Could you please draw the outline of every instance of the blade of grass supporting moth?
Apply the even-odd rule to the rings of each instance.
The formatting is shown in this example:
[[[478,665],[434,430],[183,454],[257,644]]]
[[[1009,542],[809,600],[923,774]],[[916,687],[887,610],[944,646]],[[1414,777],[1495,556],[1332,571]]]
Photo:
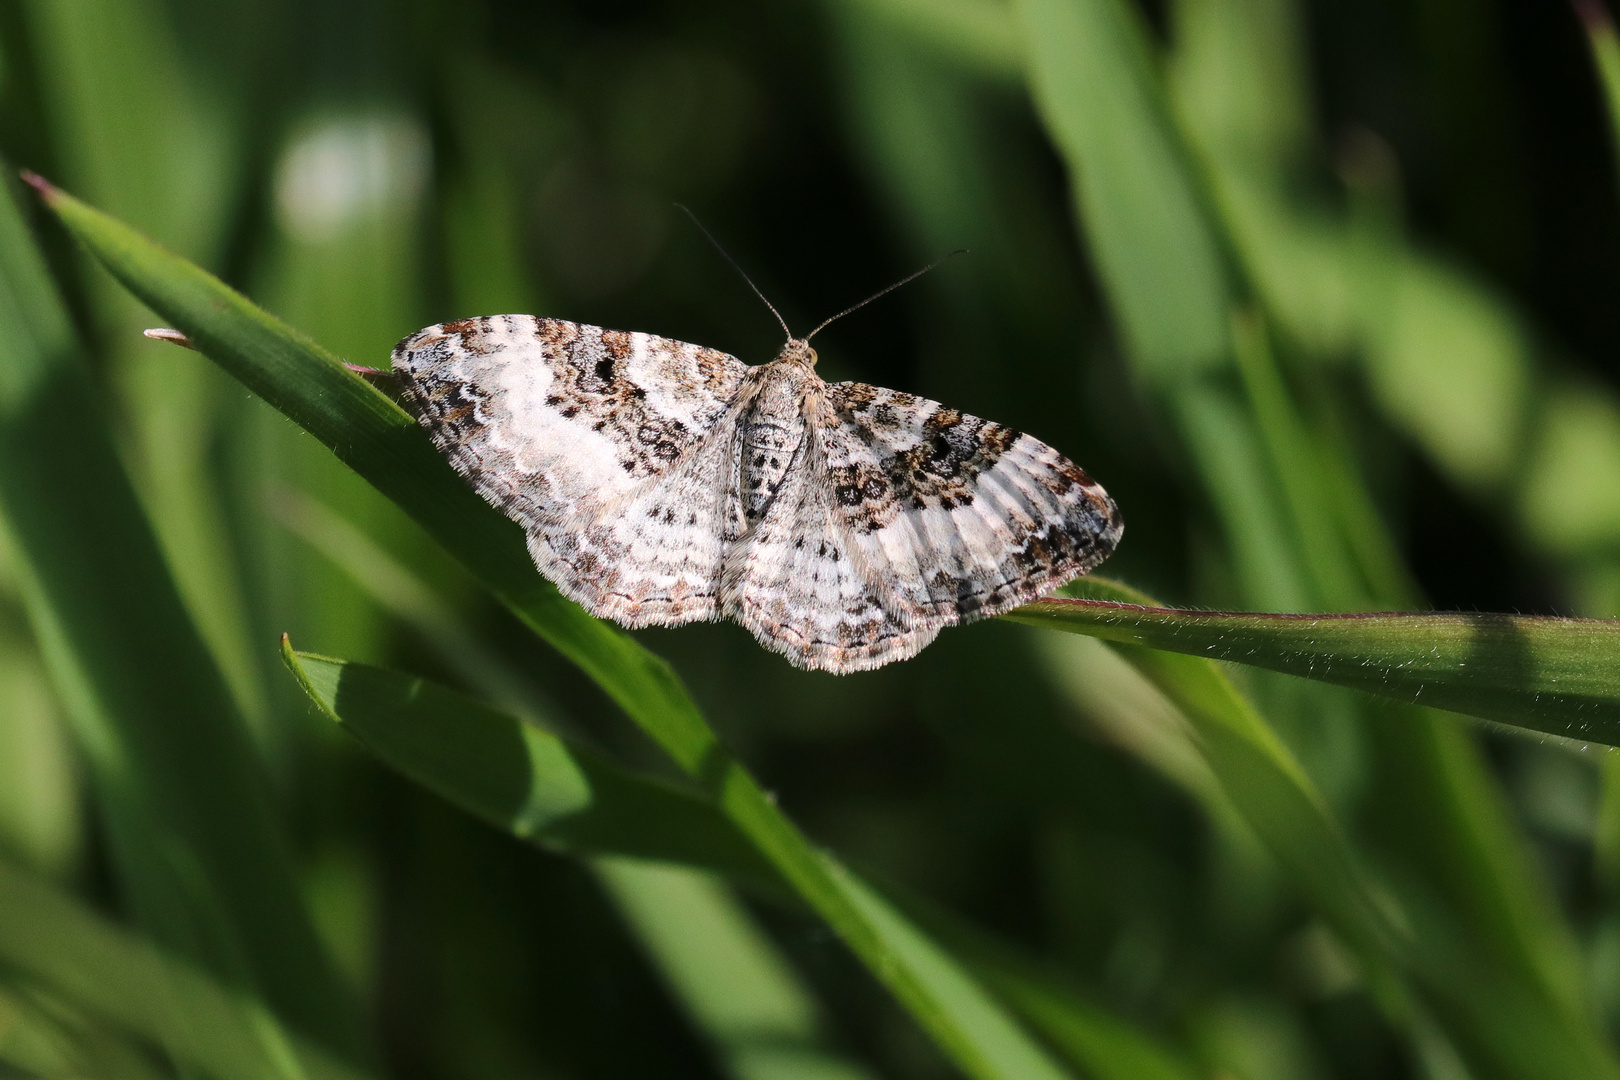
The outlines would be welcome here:
[[[285,1033],[268,1014],[262,1001],[221,984],[200,969],[112,923],[53,888],[0,861],[0,964],[80,1009],[167,1050],[178,1061],[222,1080],[361,1080],[366,1075],[305,1040]]]
[[[1236,662],[1350,687],[1395,700],[1417,703],[1583,741],[1620,744],[1620,622],[1470,613],[1281,614],[1186,611],[1119,602],[1120,588],[1102,578],[1088,578],[1075,584],[1070,594],[1093,599],[1053,599],[1036,602],[1006,616],[1012,620],[1146,647]]]
[[[1063,1071],[948,956],[895,921],[889,909],[814,848],[745,769],[724,750],[666,662],[564,599],[531,567],[520,530],[465,486],[400,407],[344,368],[341,362],[194,265],[169,253],[135,231],[35,177],[35,186],[73,234],[131,291],[186,335],[196,347],[317,438],[426,528],[443,546],[537,632],[596,680],[687,772],[712,792],[732,821],[967,1073],[979,1077],[1059,1077]]]
[[[121,887],[136,916],[166,945],[209,967],[215,976],[263,995],[281,1019],[358,1061],[368,1056],[356,1007],[321,949],[294,884],[291,862],[269,806],[268,787],[233,699],[182,604],[101,417],[65,314],[9,191],[0,194],[0,335],[9,345],[0,369],[0,504],[36,636],[86,760],[107,828]]]
[[[1252,481],[1279,474],[1243,400],[1234,398],[1216,378],[1194,387],[1196,376],[1217,367],[1226,381],[1237,373],[1208,347],[1217,333],[1210,297],[1221,294],[1226,268],[1208,255],[1226,244],[1212,200],[1201,195],[1201,173],[1182,146],[1148,55],[1148,37],[1129,6],[1116,0],[1024,0],[1030,78],[1052,139],[1069,165],[1079,220],[1132,362],[1178,415],[1190,458],[1206,471],[1233,447],[1252,451],[1264,469],[1205,478],[1253,604],[1268,606],[1257,571],[1296,576],[1312,606],[1328,603],[1287,525],[1285,493]],[[1382,801],[1427,813],[1421,843],[1408,843],[1398,829],[1375,838],[1411,848],[1401,900],[1431,906],[1430,932],[1457,944],[1449,960],[1422,940],[1395,957],[1427,972],[1423,986],[1449,1036],[1481,1072],[1536,1076],[1535,1054],[1556,1047],[1569,1074],[1612,1075],[1614,1063],[1584,1012],[1570,1006],[1572,984],[1541,960],[1556,960],[1562,928],[1521,900],[1539,887],[1516,876],[1510,861],[1479,857],[1482,842],[1507,851],[1519,840],[1498,816],[1475,818],[1463,792],[1491,783],[1474,750],[1454,724],[1442,730],[1427,712],[1378,731],[1378,773],[1407,769],[1408,794],[1391,789]],[[1472,973],[1454,982],[1476,988],[1487,1004],[1458,1010],[1441,972],[1455,960],[1466,960]],[[1472,411],[1463,410],[1471,437],[1483,432],[1492,455],[1512,448]],[[1158,258],[1175,260],[1183,248],[1191,253],[1176,272],[1153,277],[1140,264]],[[1225,420],[1221,440],[1189,424],[1188,402],[1205,407],[1192,421]],[[1158,217],[1140,204],[1143,192],[1164,204]],[[1243,779],[1241,756],[1231,763],[1234,779]],[[1292,876],[1309,872],[1308,864],[1290,863]],[[1514,431],[1510,408],[1500,430]],[[1430,384],[1430,393],[1449,394],[1447,386]]]
[[[639,723],[654,733],[684,767],[695,768],[713,748],[713,737],[668,664],[566,600],[533,570],[519,527],[489,506],[454,473],[406,411],[350,371],[334,356],[185,259],[175,256],[115,219],[40,181],[45,200],[73,233],[129,290],[186,334],[194,346],[325,445],[415,519],[534,630],[593,678]]]
[[[792,982],[770,943],[747,923],[747,913],[699,871],[620,857],[595,858],[593,866],[693,1015],[740,1077],[768,1076],[780,1069],[814,1066],[837,1077],[855,1068],[827,1055],[814,1038],[814,1012],[807,995]],[[281,518],[347,572],[382,607],[417,630],[450,666],[519,718],[555,724],[556,716],[517,675],[479,647],[475,635],[417,579],[330,510],[308,498],[280,498]],[[1125,1021],[1083,1001],[987,945],[964,952],[965,930],[937,919],[927,925],[955,954],[969,959],[974,973],[1083,1072],[1104,1079],[1191,1077],[1173,1052]],[[411,753],[387,758],[390,764],[467,808],[473,803],[454,797],[460,786],[445,776],[444,763],[455,761],[468,742],[459,732],[472,715],[442,715],[444,747],[427,738],[414,741]],[[752,854],[728,823],[715,814],[712,821]],[[719,937],[718,958],[692,941]],[[753,983],[763,984],[764,1003],[737,1000],[754,998]],[[671,848],[657,857],[680,860],[685,853]],[[709,872],[736,873],[716,862]],[[767,883],[786,890],[773,875]],[[472,711],[489,712],[467,701]]]
[[[832,1056],[818,1044],[815,1002],[786,961],[719,880],[685,863],[705,854],[702,846],[685,843],[654,852],[659,862],[614,855],[589,858],[589,864],[694,1022],[739,1080],[766,1080],[792,1070],[851,1080],[867,1076],[863,1068]],[[276,500],[282,520],[325,555],[380,607],[416,630],[451,668],[529,725],[519,725],[533,769],[527,800],[575,804],[577,773],[557,768],[559,758],[535,750],[552,740],[541,730],[557,723],[556,713],[520,675],[483,647],[474,632],[425,584],[336,513],[305,496],[289,492]],[[785,884],[711,804],[648,779],[649,795],[672,802],[684,842],[702,834],[722,856],[713,869],[789,896]],[[451,796],[461,785],[445,782],[441,769],[464,753],[468,726],[492,734],[486,709],[465,701],[463,710],[437,718],[450,743],[447,754],[424,737],[415,753],[386,757],[389,763],[430,788]],[[625,787],[592,783],[593,812],[615,822],[636,841],[649,842],[643,823],[669,817],[669,811],[614,804],[614,794]],[[634,780],[587,752],[555,739],[563,753],[590,770],[615,772],[628,783]],[[536,799],[549,774],[563,791],[556,800]],[[522,812],[492,815],[497,826],[530,819]],[[385,744],[401,725],[398,716],[383,720]],[[518,754],[490,759],[495,770]],[[567,835],[556,837],[559,849],[568,849]],[[413,711],[423,705],[419,695],[409,702]]]
[[[683,863],[765,887],[768,892],[805,895],[807,873],[790,860],[762,861],[748,829],[719,815],[709,801],[614,767],[599,757],[446,688],[380,669],[295,652],[283,650],[288,664],[316,704],[390,765],[476,816],[532,842],[577,854],[609,854]],[[901,997],[972,1076],[1058,1077],[1063,1075],[954,960],[863,883],[795,836],[778,839],[779,845],[799,845],[854,913],[845,916],[874,942],[855,952],[870,965],[877,949],[887,962],[921,984],[922,1005]],[[831,903],[812,904],[825,919]]]
[[[1374,997],[1420,1041],[1435,1019],[1468,1057],[1511,1076],[1616,1076],[1615,1064],[1578,1003],[1569,998],[1567,973],[1548,969],[1558,958],[1541,925],[1550,917],[1521,886],[1479,883],[1515,882],[1524,871],[1504,842],[1503,810],[1480,774],[1446,748],[1456,731],[1427,717],[1390,715],[1383,721],[1412,728],[1409,738],[1438,744],[1435,751],[1405,756],[1406,771],[1388,781],[1418,791],[1397,805],[1405,812],[1420,806],[1426,820],[1403,822],[1408,832],[1422,836],[1413,853],[1442,852],[1442,863],[1417,881],[1406,875],[1392,891],[1374,889],[1357,854],[1302,769],[1220,670],[1208,660],[1113,641],[1109,643],[1181,710],[1226,798],[1358,956]],[[1100,578],[1083,583],[1089,592],[1138,603],[1148,598]],[[1438,760],[1446,787],[1437,789],[1430,774]],[[1477,929],[1473,939],[1458,939],[1463,926]]]

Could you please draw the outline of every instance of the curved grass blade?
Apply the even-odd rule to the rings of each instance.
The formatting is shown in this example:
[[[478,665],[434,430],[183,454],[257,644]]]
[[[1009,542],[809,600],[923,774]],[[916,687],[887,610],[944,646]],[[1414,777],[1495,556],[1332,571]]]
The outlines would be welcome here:
[[[967,1073],[977,1077],[1061,1077],[1063,1072],[948,956],[914,933],[883,904],[811,845],[747,771],[724,750],[666,662],[563,598],[532,569],[519,529],[465,486],[403,409],[350,372],[335,358],[196,266],[164,250],[125,225],[33,177],[34,185],[72,233],[131,291],[186,335],[195,346],[337,453],[348,464],[418,521],[525,622],[595,679],[674,760],[715,796],[723,812]]]
[[[710,802],[701,796],[621,769],[600,755],[434,683],[374,667],[294,651],[284,637],[282,658],[313,702],[386,764],[485,822],[551,850],[578,855],[616,855],[676,862],[699,867],[779,893],[790,893],[784,881]]]
[[[803,896],[805,871],[766,864],[724,818],[706,801],[619,769],[584,751],[454,692],[423,680],[375,668],[295,652],[284,642],[284,659],[316,704],[391,765],[476,816],[531,842],[579,854],[618,854],[685,863],[761,884],[780,894],[784,879]],[[888,962],[925,986],[934,1035],[945,1025],[959,1045],[947,1047],[977,1076],[1058,1077],[1064,1075],[1010,1020],[958,964],[872,890],[825,855],[805,847],[809,857],[883,951]],[[779,838],[778,844],[804,844],[795,836]]]
[[[1104,579],[1089,578],[1070,589],[1093,598],[1055,598],[1036,602],[1006,616],[1014,621],[1157,649],[1247,664],[1574,739],[1620,746],[1620,621],[1473,613],[1274,614],[1186,611],[1119,602],[1120,589]]]
[[[164,1048],[177,1059],[222,1080],[362,1080],[364,1074],[277,1027],[260,1000],[228,989],[199,970],[111,923],[72,898],[0,862],[0,963],[12,974],[51,991],[73,1005]]]
[[[536,632],[595,679],[637,722],[650,729],[688,767],[702,761],[714,740],[668,664],[566,600],[533,570],[519,527],[499,514],[456,476],[404,409],[351,372],[333,355],[255,305],[194,264],[167,251],[115,219],[38,180],[46,201],[74,234],[134,294],[184,332],[195,347],[316,438],[425,527]]]
[[[621,795],[636,778],[543,732],[556,730],[560,715],[523,676],[487,650],[435,591],[335,512],[302,494],[287,490],[272,501],[282,521],[333,562],[375,604],[418,632],[448,665],[522,723],[517,728],[532,766],[524,806],[540,801],[577,804],[579,775],[596,773],[585,813],[603,818],[629,835],[596,837],[597,844],[619,849],[651,841],[659,862],[616,855],[589,859],[593,871],[681,1002],[737,1080],[769,1080],[784,1073],[809,1073],[832,1080],[862,1080],[870,1075],[854,1063],[832,1056],[819,1044],[816,1003],[780,952],[720,881],[691,864],[718,853],[710,870],[736,877],[757,876],[755,884],[788,899],[787,887],[711,803],[648,778],[646,794],[671,806],[638,807]],[[439,777],[464,762],[468,743],[512,729],[509,720],[463,698],[463,709],[442,718],[448,753],[422,738],[413,751],[388,756],[371,739],[366,742],[391,765],[446,798],[473,785],[443,783]],[[577,838],[542,829],[528,838],[578,854]],[[522,809],[509,816],[504,807],[484,817],[509,831],[533,821]],[[500,787],[505,765],[524,756],[516,751],[492,759],[498,781],[477,786],[482,795]],[[678,829],[674,846],[661,845],[672,812]],[[400,718],[381,727],[382,742],[390,745]],[[561,787],[560,799],[536,799],[538,789]],[[561,767],[564,757],[573,757],[577,772]]]
[[[829,1057],[814,1037],[814,1007],[782,967],[773,945],[754,930],[732,898],[691,867],[657,866],[620,857],[594,859],[595,870],[694,1016],[741,1080],[794,1068],[853,1069],[852,1065]],[[1086,1002],[1010,953],[972,935],[960,924],[938,917],[920,921],[956,955],[968,960],[976,976],[1086,1074],[1102,1080],[1191,1080],[1192,1069],[1148,1034]],[[559,718],[523,679],[481,648],[474,633],[423,583],[330,510],[309,499],[289,494],[278,501],[284,521],[345,571],[374,600],[432,644],[443,660],[515,717],[550,728]],[[433,780],[446,760],[454,760],[462,742],[451,729],[456,748],[442,754],[426,739],[414,760],[390,762],[444,795],[455,787]],[[712,938],[720,957],[690,945],[691,938]],[[908,913],[917,918],[916,904],[907,904]]]
[[[217,977],[263,994],[281,1019],[359,1061],[368,1056],[357,1009],[320,946],[295,885],[290,857],[271,810],[267,783],[236,705],[183,604],[100,413],[65,313],[8,190],[0,194],[0,339],[8,343],[0,371],[0,505],[35,634],[89,767],[124,897],[137,917],[166,945],[205,965]]]
[[[1444,851],[1447,865],[1425,880],[1400,880],[1396,889],[1374,888],[1357,854],[1309,777],[1217,665],[1208,660],[1121,641],[1108,642],[1182,712],[1226,802],[1237,811],[1343,940],[1355,950],[1374,998],[1420,1041],[1435,1017],[1474,1060],[1490,1063],[1494,1075],[1615,1077],[1620,1072],[1584,1010],[1561,993],[1567,982],[1543,968],[1530,920],[1514,890],[1479,888],[1478,877],[1513,880],[1515,867],[1501,845],[1491,797],[1465,768],[1453,766],[1445,776],[1457,790],[1432,791],[1421,783],[1431,760],[1413,754],[1404,781],[1420,790],[1430,816],[1462,818],[1433,826],[1426,822],[1407,822],[1408,831],[1444,830],[1455,850]],[[1102,578],[1084,583],[1091,594],[1151,607],[1149,598]],[[1444,742],[1454,731],[1411,721],[1435,714],[1395,706],[1421,735]],[[1447,888],[1474,888],[1466,920],[1451,907],[1458,901],[1441,893]],[[1481,927],[1483,941],[1458,938],[1459,926]],[[1482,859],[1492,864],[1487,872],[1472,864]]]

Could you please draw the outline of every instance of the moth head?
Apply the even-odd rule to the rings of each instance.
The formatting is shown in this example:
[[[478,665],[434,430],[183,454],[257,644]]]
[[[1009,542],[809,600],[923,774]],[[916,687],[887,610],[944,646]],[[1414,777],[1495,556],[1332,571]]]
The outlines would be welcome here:
[[[814,366],[818,359],[816,351],[809,345],[806,339],[790,338],[778,356],[778,360],[794,363],[809,368]]]

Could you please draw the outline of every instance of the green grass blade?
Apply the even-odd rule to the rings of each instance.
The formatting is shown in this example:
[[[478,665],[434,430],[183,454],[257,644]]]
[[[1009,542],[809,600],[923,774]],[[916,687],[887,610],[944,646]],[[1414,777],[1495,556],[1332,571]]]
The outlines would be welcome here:
[[[136,296],[187,334],[198,349],[336,453],[338,457],[419,522],[541,636],[595,679],[637,722],[648,728],[685,768],[697,768],[714,746],[713,737],[669,666],[618,631],[588,616],[535,573],[519,528],[488,505],[455,474],[403,408],[347,370],[337,358],[193,264],[165,250],[117,220],[53,188],[45,198],[79,240]]]
[[[1134,9],[1113,0],[1021,0],[1030,83],[1049,134],[1067,161],[1086,163],[1070,174],[1074,198],[1085,226],[1087,243],[1128,352],[1151,382],[1165,384],[1222,363],[1228,354],[1228,311],[1232,298],[1220,243],[1208,223],[1200,191],[1190,181],[1159,97],[1151,91],[1154,80],[1140,27],[1122,25],[1136,15]]]
[[[579,855],[615,855],[680,862],[779,892],[787,890],[782,880],[711,803],[697,794],[625,771],[599,755],[434,683],[378,668],[293,651],[284,640],[283,659],[313,702],[385,763],[487,823],[553,850]]]
[[[287,650],[287,662],[317,705],[358,737],[384,761],[469,812],[524,839],[576,853],[613,854],[680,862],[772,887],[780,893],[784,877],[803,896],[808,872],[787,859],[791,870],[771,868],[704,800],[620,770],[590,753],[425,680]],[[893,967],[921,983],[936,1038],[944,1025],[958,1059],[971,1062],[973,1076],[1062,1076],[950,958],[876,894],[825,855],[804,849],[859,922],[857,926]],[[747,788],[730,787],[731,800],[747,798]],[[802,840],[780,837],[779,845],[802,844]]]
[[[113,448],[59,301],[8,190],[0,196],[0,336],[9,344],[0,371],[0,508],[36,635],[87,762],[107,827],[121,886],[136,915],[167,945],[207,965],[215,975],[262,993],[280,1017],[340,1052],[365,1058],[357,1010],[321,949],[295,887],[290,860],[269,803],[267,783],[230,693],[181,602],[158,546]]]
[[[1152,648],[1242,663],[1579,740],[1620,745],[1620,621],[1471,613],[1261,614],[1190,611],[1144,606],[1107,579],[1087,578],[1070,591],[1090,599],[1049,599],[1030,604],[1007,616],[1010,620]]]
[[[1439,864],[1375,888],[1358,855],[1303,769],[1215,664],[1196,655],[1180,655],[1123,642],[1109,643],[1182,712],[1225,800],[1215,813],[1234,808],[1358,957],[1375,997],[1390,1015],[1420,1038],[1431,1012],[1471,1058],[1506,1076],[1616,1076],[1615,1063],[1583,1010],[1568,998],[1565,973],[1550,969],[1544,923],[1549,913],[1536,910],[1504,836],[1509,836],[1494,790],[1467,759],[1455,760],[1455,728],[1434,724],[1426,711],[1395,707],[1407,715],[1387,717],[1405,745],[1418,745],[1394,783],[1415,789],[1399,806],[1406,812],[1421,807],[1426,820],[1402,822],[1407,832],[1421,838],[1413,852]],[[1100,578],[1086,582],[1087,589],[1136,604],[1148,598]],[[1415,1000],[1406,987],[1422,990]]]
[[[786,886],[712,804],[653,780],[642,781],[537,729],[554,729],[558,714],[528,681],[481,645],[478,636],[428,586],[340,516],[313,500],[288,492],[276,500],[280,518],[342,570],[378,606],[414,629],[450,667],[525,724],[517,725],[532,767],[525,804],[576,805],[580,775],[596,772],[589,810],[621,829],[628,844],[652,843],[660,863],[620,856],[592,858],[593,870],[698,1028],[709,1038],[737,1080],[762,1080],[809,1075],[855,1080],[868,1074],[854,1064],[831,1056],[817,1044],[815,1003],[784,958],[721,883],[693,865],[706,862],[713,871],[739,878],[748,876],[786,898]],[[471,793],[474,786],[441,782],[486,735],[512,731],[511,721],[465,699],[439,719],[442,746],[433,745],[433,721],[422,717],[418,744],[390,757],[384,752],[403,725],[398,711],[378,726],[381,745],[367,739],[373,751],[420,783],[452,799],[457,788]],[[499,804],[486,818],[510,831],[533,820],[522,808],[511,815]],[[505,753],[497,736],[486,764],[498,778],[522,753]],[[582,854],[566,834],[546,836],[544,830],[528,838]],[[618,795],[637,783],[660,805],[641,806]],[[295,671],[332,662],[292,657]],[[364,710],[344,725],[363,738]],[[427,705],[420,694],[411,696],[402,711],[419,711]],[[559,790],[547,799],[536,794],[547,786]],[[333,716],[324,696],[318,699],[324,711]],[[613,837],[597,840],[614,850]],[[600,783],[604,773],[621,782]],[[487,797],[491,785],[475,785]],[[563,765],[571,757],[578,772]]]
[[[903,34],[929,46],[935,51],[957,63],[989,76],[1014,80],[1020,76],[1024,45],[1015,21],[1007,7],[996,0],[841,0],[846,5],[859,7],[884,24],[887,31]]]
[[[0,965],[88,1012],[163,1047],[180,1060],[223,1080],[359,1080],[364,1075],[304,1040],[289,1037],[275,1024],[262,1001],[221,985],[205,973],[112,924],[77,901],[0,862]]]
[[[1610,122],[1614,150],[1620,151],[1620,39],[1613,21],[1601,0],[1576,0],[1574,5],[1585,29],[1593,60],[1601,81],[1606,109]]]
[[[735,1080],[868,1080],[873,1075],[864,1067],[826,1052],[817,1042],[817,1008],[786,959],[733,896],[709,876],[689,868],[613,857],[595,862],[596,874],[683,1002],[697,1027],[715,1044]]]
[[[824,1055],[812,1038],[811,1008],[802,992],[784,982],[767,941],[739,921],[747,918],[724,893],[693,872],[616,858],[596,861],[597,872],[700,1025],[728,1058],[735,1075],[749,1077],[804,1065]],[[480,647],[475,636],[426,586],[327,508],[307,499],[282,500],[281,518],[346,571],[377,603],[420,633],[452,668],[492,695],[500,707],[544,726],[557,720],[518,675]],[[1124,1021],[1082,1001],[1002,951],[970,938],[960,925],[936,919],[926,924],[958,955],[968,958],[976,975],[1087,1074],[1106,1080],[1130,1077],[1191,1077],[1174,1053]],[[457,785],[444,783],[444,762],[455,762],[467,743],[457,732],[465,720],[460,715],[443,718],[456,726],[443,732],[441,749],[427,739],[390,764],[453,800]],[[748,981],[765,983],[770,1016],[761,1019],[757,1001],[740,1006],[751,1020],[743,1025],[725,1018],[738,1007],[739,989],[724,973],[742,972]],[[704,949],[694,956],[686,941],[707,935],[719,938],[720,968]],[[488,718],[488,710],[469,701],[464,704]],[[844,1064],[822,1060],[819,1065],[842,1070]],[[489,818],[503,825],[504,813]]]
[[[979,1077],[1058,1077],[1063,1073],[968,976],[814,848],[745,769],[724,750],[667,663],[562,597],[531,567],[520,530],[471,491],[436,452],[420,428],[396,404],[344,369],[336,359],[193,264],[174,256],[120,222],[41,182],[42,195],[72,233],[136,296],[186,334],[200,350],[321,441],[416,520],[527,623],[598,682],[684,769],[714,794],[727,815],[967,1073]]]

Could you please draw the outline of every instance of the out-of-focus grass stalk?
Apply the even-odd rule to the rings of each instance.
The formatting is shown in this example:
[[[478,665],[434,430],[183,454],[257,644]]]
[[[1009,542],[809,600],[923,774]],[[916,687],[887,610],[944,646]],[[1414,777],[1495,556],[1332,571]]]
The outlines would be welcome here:
[[[268,1013],[264,1001],[214,977],[151,940],[132,935],[74,899],[0,861],[0,962],[95,1020],[164,1048],[181,1067],[201,1069],[220,1080],[363,1080],[365,1073],[306,1038],[288,1031]]]
[[[1299,609],[1284,593],[1321,598],[1327,582],[1315,580],[1282,515],[1287,493],[1270,485],[1291,466],[1271,459],[1251,410],[1260,398],[1236,402],[1215,373],[1231,367],[1218,327],[1246,283],[1234,278],[1217,202],[1166,104],[1143,29],[1127,5],[1109,0],[1028,0],[1020,6],[1028,34],[1030,78],[1047,128],[1066,161],[1084,238],[1119,324],[1123,347],[1144,381],[1168,405],[1221,517],[1251,605]],[[1425,829],[1403,831],[1399,844],[1415,849],[1403,902],[1435,906],[1437,927],[1457,919],[1456,931],[1430,931],[1402,943],[1389,959],[1410,963],[1447,1033],[1485,1068],[1534,1076],[1540,1054],[1560,1053],[1568,1070],[1610,1076],[1616,1065],[1575,998],[1573,975],[1565,961],[1567,933],[1516,856],[1520,844],[1506,816],[1495,811],[1492,780],[1463,734],[1424,713],[1375,728],[1383,769],[1398,765],[1407,774],[1402,799],[1425,805]],[[1272,833],[1274,804],[1260,797],[1249,802],[1257,832],[1286,842],[1288,830]],[[1466,958],[1492,974],[1466,995],[1457,988],[1457,969]],[[1239,791],[1267,776],[1232,758],[1227,782]],[[1277,848],[1307,890],[1314,878],[1313,867]],[[1472,954],[1437,947],[1440,935],[1476,943]],[[1331,899],[1332,887],[1311,892],[1318,904]]]
[[[286,842],[270,809],[267,787],[243,719],[179,597],[149,525],[112,445],[64,312],[8,189],[0,198],[0,333],[10,344],[0,380],[0,505],[33,627],[86,762],[108,833],[121,893],[135,917],[158,941],[250,994],[262,995],[280,1021],[360,1062],[369,1055],[356,1008],[319,945],[295,887]]]
[[[592,863],[595,873],[698,1028],[716,1048],[733,1080],[781,1080],[805,1074],[824,1080],[871,1080],[868,1069],[818,1046],[819,1008],[787,961],[732,894],[710,876],[686,867],[607,857]]]
[[[1585,30],[1592,58],[1603,87],[1605,110],[1610,126],[1610,149],[1615,161],[1620,163],[1620,36],[1602,0],[1571,0]],[[1602,761],[1603,792],[1594,837],[1594,856],[1595,870],[1601,885],[1610,895],[1620,895],[1620,753],[1611,751]],[[1593,411],[1588,405],[1582,412],[1589,414]],[[1597,428],[1613,427],[1599,422]]]
[[[1620,39],[1613,21],[1601,0],[1572,0],[1572,4],[1584,27],[1594,63],[1600,78],[1605,97],[1606,111],[1610,120],[1612,145],[1615,150],[1620,151]]]
[[[235,95],[187,61],[170,9],[154,0],[26,0],[19,4],[34,52],[53,155],[72,184],[205,265],[214,265],[222,253],[240,178],[244,124]],[[228,382],[201,358],[160,349],[136,336],[143,318],[139,306],[102,275],[90,275],[86,283],[112,394],[121,408],[129,467],[186,605],[250,722],[262,720],[264,687],[253,661],[248,618],[213,459]]]

